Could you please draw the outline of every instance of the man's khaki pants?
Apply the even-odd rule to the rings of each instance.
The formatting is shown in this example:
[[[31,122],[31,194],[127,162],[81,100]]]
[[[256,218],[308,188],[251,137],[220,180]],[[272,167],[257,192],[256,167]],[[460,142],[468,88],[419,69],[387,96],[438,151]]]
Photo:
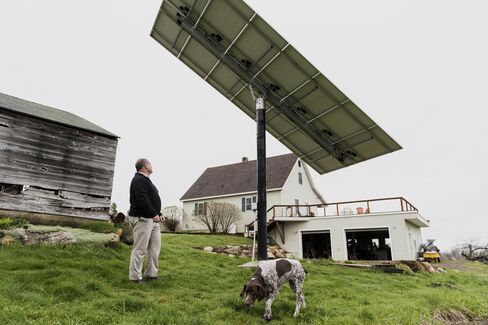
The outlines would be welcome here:
[[[144,276],[149,277],[156,277],[158,274],[158,258],[160,253],[161,243],[161,232],[159,223],[155,222],[150,218],[129,217],[129,221],[133,226],[133,235],[134,241],[130,259],[129,274],[129,280],[135,281],[142,280],[142,267],[144,258],[147,254],[146,261],[146,266]]]

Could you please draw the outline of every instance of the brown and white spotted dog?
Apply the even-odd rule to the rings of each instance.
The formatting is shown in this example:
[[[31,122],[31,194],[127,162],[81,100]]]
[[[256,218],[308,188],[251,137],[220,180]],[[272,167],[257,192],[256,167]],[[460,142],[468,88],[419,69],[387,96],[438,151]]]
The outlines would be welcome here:
[[[245,299],[245,305],[252,306],[256,300],[259,301],[266,299],[265,306],[264,319],[268,321],[272,320],[272,313],[271,306],[274,300],[276,299],[280,289],[284,284],[288,283],[293,291],[296,293],[296,308],[293,316],[297,317],[302,306],[305,307],[304,296],[302,290],[306,273],[299,261],[288,259],[276,259],[278,260],[260,261],[254,274],[245,285],[241,293],[241,297]]]

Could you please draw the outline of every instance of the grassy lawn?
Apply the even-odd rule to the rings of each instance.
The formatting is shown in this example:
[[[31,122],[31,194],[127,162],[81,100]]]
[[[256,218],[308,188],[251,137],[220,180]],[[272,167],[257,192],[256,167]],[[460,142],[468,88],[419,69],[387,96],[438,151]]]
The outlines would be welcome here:
[[[263,324],[264,303],[260,302],[252,308],[246,308],[239,297],[240,289],[253,271],[237,267],[250,259],[211,254],[191,247],[209,245],[229,245],[250,244],[247,239],[232,236],[176,235],[164,234],[160,264],[161,280],[142,284],[131,283],[127,279],[130,248],[124,245],[116,249],[106,248],[99,244],[81,244],[63,247],[27,246],[15,245],[0,248],[0,324],[108,324]],[[309,273],[304,288],[307,305],[297,320],[293,320],[294,297],[289,287],[284,287],[273,305],[274,324],[300,323],[309,324],[432,324],[436,313],[451,309],[456,309],[482,319],[488,319],[488,266],[477,264],[475,268],[435,275],[419,274],[412,276],[380,273],[372,270],[351,269],[330,265],[327,261],[317,262],[302,262]]]

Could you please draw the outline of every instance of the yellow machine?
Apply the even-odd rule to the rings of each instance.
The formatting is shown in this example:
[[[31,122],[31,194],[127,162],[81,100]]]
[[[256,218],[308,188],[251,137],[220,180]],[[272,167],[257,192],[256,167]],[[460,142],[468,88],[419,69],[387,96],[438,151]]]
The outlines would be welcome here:
[[[441,260],[441,255],[439,250],[437,246],[433,245],[435,239],[427,239],[427,243],[421,245],[420,247],[419,254],[419,258],[424,261],[433,263],[431,262],[439,263]]]

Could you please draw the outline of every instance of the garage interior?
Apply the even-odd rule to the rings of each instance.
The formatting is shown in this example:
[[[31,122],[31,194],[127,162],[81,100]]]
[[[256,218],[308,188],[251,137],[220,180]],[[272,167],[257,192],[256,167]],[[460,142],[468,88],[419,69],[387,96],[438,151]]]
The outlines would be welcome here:
[[[391,260],[391,243],[388,228],[377,228],[375,229],[362,229],[346,230],[346,234],[348,258],[350,260]]]
[[[329,231],[312,231],[310,232],[303,232],[302,235],[303,258],[315,259],[320,258],[331,258],[331,240]]]

